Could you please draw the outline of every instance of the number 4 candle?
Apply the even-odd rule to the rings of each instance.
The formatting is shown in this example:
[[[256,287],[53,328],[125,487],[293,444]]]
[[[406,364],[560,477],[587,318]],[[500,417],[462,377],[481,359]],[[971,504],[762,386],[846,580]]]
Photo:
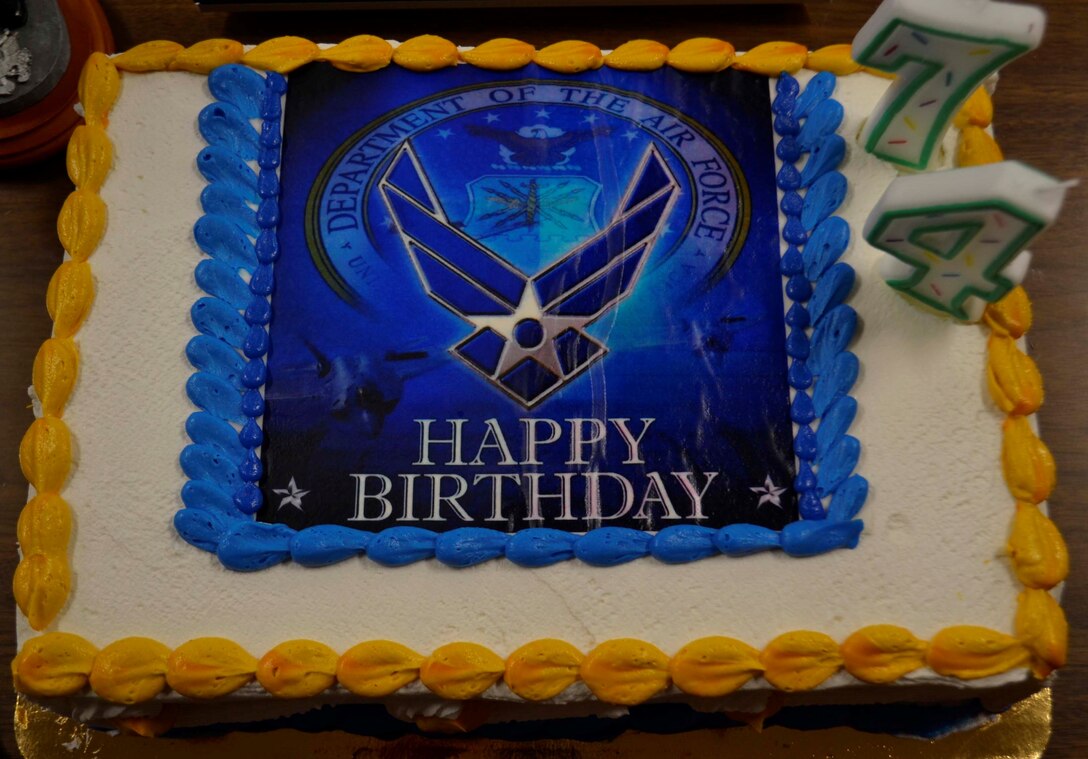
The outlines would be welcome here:
[[[1026,275],[1030,255],[1024,250],[1031,240],[1056,219],[1069,183],[1062,183],[1019,162],[1007,161],[983,166],[896,177],[867,219],[863,234],[868,243],[890,254],[881,273],[891,286],[929,306],[967,322],[980,318],[983,304],[972,295],[992,303],[1002,297]]]
[[[1045,14],[1038,7],[986,0],[885,0],[854,39],[852,53],[857,62],[878,70],[896,74],[897,78],[870,116],[860,138],[866,150],[885,160],[908,169],[924,170],[955,114],[977,86],[1006,63],[1040,45],[1045,26]]]

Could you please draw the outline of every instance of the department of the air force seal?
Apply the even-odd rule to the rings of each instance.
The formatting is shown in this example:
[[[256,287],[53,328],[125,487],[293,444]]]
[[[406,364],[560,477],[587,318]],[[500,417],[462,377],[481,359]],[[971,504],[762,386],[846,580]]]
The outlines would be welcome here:
[[[611,318],[646,283],[648,271],[670,270],[655,286],[675,288],[674,298],[713,286],[729,269],[744,242],[749,219],[748,190],[734,158],[714,135],[678,110],[641,95],[598,84],[540,80],[472,85],[438,93],[393,111],[356,132],[325,164],[311,193],[307,211],[307,240],[319,272],[344,299],[358,304],[389,296],[390,278],[378,271],[396,257],[410,262],[411,277],[401,277],[394,287],[425,293],[432,308],[454,315],[464,324],[461,338],[447,346],[454,356],[523,407],[532,408],[574,380],[610,350],[594,323]]]

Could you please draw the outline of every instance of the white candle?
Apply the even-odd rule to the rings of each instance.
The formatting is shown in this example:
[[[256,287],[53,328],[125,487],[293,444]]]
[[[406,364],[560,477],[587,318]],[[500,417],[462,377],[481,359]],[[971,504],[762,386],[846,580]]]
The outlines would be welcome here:
[[[898,75],[867,121],[860,139],[866,150],[883,159],[908,169],[925,170],[951,121],[971,93],[985,78],[1013,59],[1039,46],[1047,17],[1038,7],[986,0],[885,0],[853,40],[852,54],[856,61],[869,67]]]
[[[985,303],[998,300],[1025,277],[1031,255],[1024,250],[1033,238],[1055,221],[1070,183],[1062,183],[1019,162],[1007,161],[983,166],[896,177],[867,219],[863,234],[868,243],[890,254],[880,272],[891,286],[929,306],[965,321],[978,321]]]

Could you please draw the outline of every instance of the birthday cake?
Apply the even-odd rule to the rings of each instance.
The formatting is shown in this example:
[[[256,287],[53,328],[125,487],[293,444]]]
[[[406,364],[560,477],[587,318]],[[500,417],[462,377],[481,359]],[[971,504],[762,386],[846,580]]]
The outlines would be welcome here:
[[[67,152],[74,186],[57,224],[66,255],[46,296],[55,330],[34,361],[34,419],[19,452],[32,494],[19,520],[17,690],[90,721],[163,726],[251,720],[328,704],[382,702],[396,715],[441,724],[618,714],[636,704],[680,701],[704,711],[764,712],[769,705],[1012,698],[1029,692],[1065,659],[1065,622],[1054,592],[1068,570],[1065,548],[1045,509],[1054,467],[1031,416],[1042,401],[1041,382],[1021,339],[1031,322],[1021,250],[1056,214],[1061,186],[1023,165],[1003,161],[991,133],[990,72],[1038,42],[1043,16],[1027,6],[977,14],[975,37],[925,24],[891,2],[850,46],[816,49],[775,41],[738,54],[724,41],[632,42],[606,53],[583,41],[536,48],[508,39],[465,50],[429,35],[395,45],[366,35],[328,46],[285,37],[249,48],[225,39],[184,47],[159,41],[87,61],[80,89],[84,119]]]

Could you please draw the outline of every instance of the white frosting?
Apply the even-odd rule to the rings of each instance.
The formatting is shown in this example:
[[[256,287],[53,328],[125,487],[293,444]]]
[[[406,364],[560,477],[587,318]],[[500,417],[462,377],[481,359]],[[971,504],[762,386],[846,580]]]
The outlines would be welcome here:
[[[182,422],[194,409],[183,388],[193,370],[182,351],[193,333],[188,309],[201,294],[192,273],[202,256],[191,236],[205,182],[195,169],[195,157],[203,147],[195,116],[211,99],[204,76],[179,73],[125,74],[109,127],[116,163],[101,192],[109,210],[108,230],[92,261],[96,299],[79,336],[80,375],[64,417],[73,432],[75,466],[63,494],[75,513],[71,555],[74,583],[69,602],[50,628],[78,634],[100,646],[130,635],[148,636],[174,647],[194,637],[229,637],[257,656],[288,638],[314,638],[340,651],[368,639],[393,639],[425,654],[450,641],[476,641],[504,656],[531,639],[563,638],[585,652],[609,638],[637,637],[671,653],[702,635],[727,635],[760,647],[782,632],[804,628],[824,632],[840,641],[862,626],[894,622],[927,639],[948,625],[971,624],[1011,632],[1018,584],[1002,554],[1014,506],[999,470],[1001,416],[984,389],[985,331],[924,314],[885,285],[876,273],[880,254],[861,241],[857,232],[894,171],[862,151],[852,138],[888,82],[861,74],[840,79],[836,96],[845,106],[850,192],[841,212],[856,233],[844,260],[857,270],[858,286],[850,301],[862,324],[853,347],[863,369],[853,393],[861,408],[851,433],[863,442],[858,471],[870,481],[871,493],[861,515],[867,525],[858,548],[800,560],[775,551],[738,559],[718,557],[676,567],[648,559],[605,570],[574,561],[534,570],[498,560],[467,569],[451,569],[432,560],[392,569],[361,558],[314,570],[289,563],[251,574],[226,571],[214,556],[185,544],[171,525],[185,479],[177,458],[187,441]],[[990,688],[1023,677],[1022,671],[999,678],[959,686]],[[923,671],[903,682],[952,682]],[[856,687],[859,682],[842,673],[828,687]],[[18,615],[20,642],[35,634]],[[583,686],[564,695],[565,700],[589,697]],[[487,695],[511,699],[503,685]]]

